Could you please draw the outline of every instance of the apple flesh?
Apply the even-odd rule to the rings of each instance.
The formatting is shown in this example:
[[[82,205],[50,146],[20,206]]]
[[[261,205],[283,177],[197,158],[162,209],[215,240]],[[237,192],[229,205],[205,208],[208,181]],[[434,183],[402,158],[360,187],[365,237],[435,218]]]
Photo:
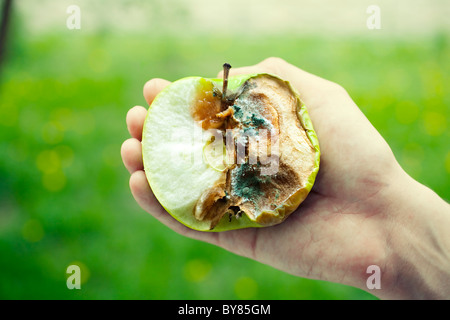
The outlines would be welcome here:
[[[198,77],[190,77],[177,80],[161,91],[151,104],[144,124],[142,143],[144,168],[151,189],[162,206],[178,221],[191,228],[203,231],[221,231],[251,227],[264,227],[281,223],[294,211],[307,196],[312,187],[319,168],[320,156],[319,143],[306,109],[295,89],[286,81],[272,74],[252,74],[232,77],[228,79],[226,96],[222,96],[223,80]]]

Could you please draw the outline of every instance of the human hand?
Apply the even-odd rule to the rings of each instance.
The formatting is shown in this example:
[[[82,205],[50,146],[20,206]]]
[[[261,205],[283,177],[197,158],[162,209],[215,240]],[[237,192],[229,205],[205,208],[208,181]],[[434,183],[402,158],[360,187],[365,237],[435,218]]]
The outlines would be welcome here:
[[[404,172],[398,164],[388,145],[355,104],[343,88],[336,84],[301,70],[278,58],[270,58],[254,66],[232,69],[230,75],[265,72],[273,73],[290,82],[298,91],[307,108],[319,140],[321,151],[321,166],[314,186],[307,198],[285,222],[274,227],[245,229],[214,233],[195,231],[184,226],[169,215],[156,200],[149,186],[143,169],[141,143],[143,125],[147,110],[142,107],[134,107],[127,113],[127,125],[132,138],[125,141],[121,151],[124,164],[131,174],[130,187],[134,197],[141,207],[170,228],[183,235],[217,245],[237,254],[256,260],[297,276],[341,283],[367,290],[366,281],[369,276],[366,269],[372,264],[380,267],[383,279],[381,291],[373,293],[381,297],[397,298],[406,296],[404,285],[399,285],[399,271],[396,245],[402,241],[393,241],[398,237],[395,229],[407,216],[399,209],[394,210],[402,192],[419,188]],[[144,95],[149,106],[155,97],[169,82],[161,79],[152,79],[144,87]]]

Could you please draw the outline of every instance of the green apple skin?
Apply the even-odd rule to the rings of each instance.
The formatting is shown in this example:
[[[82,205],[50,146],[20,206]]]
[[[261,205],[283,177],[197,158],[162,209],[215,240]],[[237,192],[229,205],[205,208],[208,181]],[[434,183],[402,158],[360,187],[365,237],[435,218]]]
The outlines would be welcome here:
[[[142,142],[144,167],[146,176],[153,193],[160,203],[171,216],[184,225],[194,230],[210,232],[218,232],[253,227],[257,228],[265,226],[251,220],[244,214],[238,219],[234,218],[230,220],[226,214],[211,231],[209,222],[199,221],[193,215],[193,209],[204,188],[209,187],[218,176],[217,171],[204,165],[197,168],[189,168],[189,161],[179,168],[181,172],[171,172],[166,165],[170,158],[171,153],[166,150],[174,151],[190,141],[179,141],[172,145],[170,132],[186,125],[189,120],[185,119],[189,112],[189,107],[196,89],[201,81],[212,81],[218,88],[222,87],[223,79],[196,77],[186,77],[173,82],[161,91],[155,98],[149,108],[144,124]],[[319,141],[306,108],[297,91],[288,82],[275,75],[266,73],[233,76],[228,79],[228,91],[235,91],[251,78],[265,75],[276,78],[285,83],[296,97],[298,101],[297,106],[297,115],[315,151],[314,167],[302,191],[302,195],[296,200],[290,201],[284,206],[273,210],[277,214],[289,209],[295,209],[305,198],[313,186],[320,164],[320,152]],[[161,117],[162,113],[166,112],[168,108],[172,108],[171,115],[179,114],[180,118],[173,123],[171,117]],[[170,145],[162,148],[154,148],[163,139],[167,140],[163,143]],[[189,193],[184,199],[178,200],[184,197],[184,193]],[[182,174],[184,170],[188,170],[188,174]],[[201,179],[196,179],[198,175],[202,175]],[[201,188],[196,190],[197,185]]]

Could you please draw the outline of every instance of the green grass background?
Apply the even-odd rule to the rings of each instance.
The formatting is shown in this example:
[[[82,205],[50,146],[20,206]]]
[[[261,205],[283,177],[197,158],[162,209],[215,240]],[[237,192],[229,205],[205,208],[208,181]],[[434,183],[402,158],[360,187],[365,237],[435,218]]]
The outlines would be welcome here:
[[[5,299],[375,299],[372,295],[361,290],[333,283],[298,278],[207,244],[182,237],[162,225],[137,206],[127,186],[129,175],[121,163],[120,145],[128,136],[124,117],[131,106],[145,104],[142,94],[143,84],[150,78],[159,77],[173,80],[190,75],[215,76],[225,61],[237,67],[256,63],[269,56],[278,56],[310,72],[339,83],[345,87],[368,118],[391,146],[398,160],[408,173],[446,199],[450,199],[450,171],[449,130],[450,36],[445,32],[418,39],[388,38],[369,33],[363,37],[306,37],[294,34],[281,36],[205,35],[154,36],[147,34],[117,34],[105,32],[86,34],[81,32],[47,33],[37,37],[30,37],[15,23],[8,54],[0,76],[0,298]],[[82,290],[68,290],[66,286],[66,267],[71,264],[79,264],[82,272]]]

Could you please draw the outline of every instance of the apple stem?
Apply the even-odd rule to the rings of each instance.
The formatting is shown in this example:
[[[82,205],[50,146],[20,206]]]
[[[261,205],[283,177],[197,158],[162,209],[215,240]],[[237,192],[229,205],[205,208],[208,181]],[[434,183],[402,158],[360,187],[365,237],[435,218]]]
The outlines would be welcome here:
[[[227,63],[226,62],[223,66],[223,71],[224,69],[223,76],[223,82],[222,99],[222,103],[225,104],[226,102],[226,95],[228,83],[228,77],[230,68],[231,70],[231,65]]]

